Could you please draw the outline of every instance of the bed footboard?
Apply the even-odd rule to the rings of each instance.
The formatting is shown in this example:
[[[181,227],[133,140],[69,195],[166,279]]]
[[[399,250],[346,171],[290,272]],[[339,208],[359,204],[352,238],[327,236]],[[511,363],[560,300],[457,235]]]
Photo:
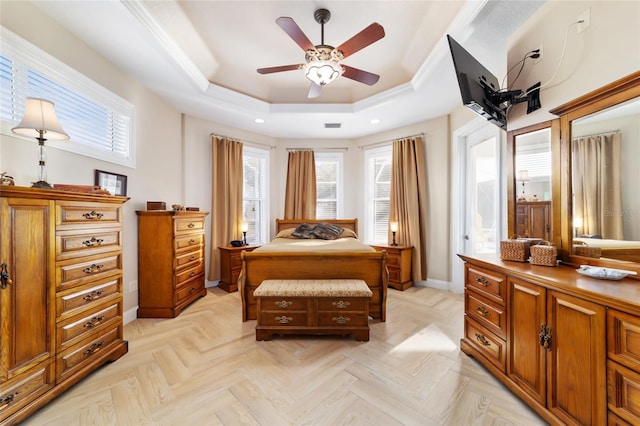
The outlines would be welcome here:
[[[307,252],[303,253],[265,252],[245,252],[241,253],[242,265],[239,287],[242,304],[242,321],[256,319],[257,301],[253,293],[262,281],[269,279],[360,279],[366,282],[373,294],[369,303],[369,314],[374,318],[386,322],[386,304],[388,277],[386,252]]]

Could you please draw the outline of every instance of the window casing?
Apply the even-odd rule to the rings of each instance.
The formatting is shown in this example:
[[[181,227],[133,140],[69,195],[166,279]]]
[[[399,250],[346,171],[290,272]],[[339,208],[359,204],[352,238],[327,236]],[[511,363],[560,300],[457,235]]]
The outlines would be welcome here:
[[[0,119],[2,123],[2,133],[16,137],[22,137],[12,133],[11,128],[18,124],[23,117],[27,97],[42,98],[54,102],[57,116],[64,130],[71,138],[66,142],[47,141],[47,146],[51,146],[78,154],[130,167],[135,167],[135,147],[133,141],[133,128],[134,108],[131,104],[5,28],[1,26],[0,63]]]
[[[317,195],[316,206],[316,219],[336,219],[342,216],[343,202],[342,203],[343,180],[343,153],[328,153],[316,152],[314,155],[315,159],[316,175],[316,191]]]
[[[268,200],[269,176],[269,151],[262,149],[244,146],[243,149],[243,221],[247,223],[248,227],[246,238],[248,244],[254,245],[258,245],[268,241],[268,233],[269,227],[268,218],[269,204]]]
[[[392,145],[381,147],[365,151],[365,226],[364,241],[373,244],[388,244],[388,238],[390,197],[391,181],[392,154]]]

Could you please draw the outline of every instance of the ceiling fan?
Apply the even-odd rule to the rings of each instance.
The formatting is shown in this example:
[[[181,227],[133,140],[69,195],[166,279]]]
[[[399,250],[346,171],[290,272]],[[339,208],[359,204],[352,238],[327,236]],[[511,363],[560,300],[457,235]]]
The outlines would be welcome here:
[[[319,9],[314,12],[315,21],[321,24],[321,44],[315,45],[311,42],[291,17],[278,17],[275,22],[305,51],[305,63],[256,69],[259,74],[267,74],[293,70],[304,70],[306,76],[312,83],[308,95],[309,99],[319,97],[322,87],[334,81],[341,75],[347,78],[369,85],[373,85],[379,80],[380,76],[369,72],[341,64],[342,60],[384,37],[385,35],[384,29],[379,23],[373,23],[336,48],[324,44],[324,24],[328,22],[331,16],[328,9]]]

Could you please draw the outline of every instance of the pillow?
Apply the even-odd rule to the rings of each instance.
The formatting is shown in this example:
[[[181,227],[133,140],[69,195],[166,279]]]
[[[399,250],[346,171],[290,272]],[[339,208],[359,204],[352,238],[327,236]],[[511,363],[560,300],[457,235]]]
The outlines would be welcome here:
[[[302,223],[304,224],[299,225],[291,234],[292,237],[304,239],[312,239],[316,238],[313,232],[315,225],[311,225],[306,223]]]
[[[314,227],[312,232],[317,238],[327,240],[334,240],[340,236],[343,230],[344,229],[340,227],[329,223],[325,222],[318,224]]]
[[[274,237],[277,238],[296,238],[292,236],[292,233],[297,229],[295,228],[290,228],[282,230]]]
[[[357,234],[352,230],[350,229],[344,228],[342,232],[339,236],[338,238],[357,238]]]

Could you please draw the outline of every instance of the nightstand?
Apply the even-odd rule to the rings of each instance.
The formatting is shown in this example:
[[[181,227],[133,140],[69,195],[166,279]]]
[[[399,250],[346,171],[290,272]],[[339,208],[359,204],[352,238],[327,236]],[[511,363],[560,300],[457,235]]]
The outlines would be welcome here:
[[[218,287],[228,292],[234,292],[238,290],[237,281],[241,271],[241,253],[244,251],[252,251],[260,246],[243,246],[239,247],[227,246],[220,246],[220,268],[221,278]]]
[[[412,286],[412,254],[413,246],[399,246],[381,245],[372,245],[373,248],[378,251],[386,251],[388,255],[387,265],[389,273],[389,279],[388,286],[402,291]]]

